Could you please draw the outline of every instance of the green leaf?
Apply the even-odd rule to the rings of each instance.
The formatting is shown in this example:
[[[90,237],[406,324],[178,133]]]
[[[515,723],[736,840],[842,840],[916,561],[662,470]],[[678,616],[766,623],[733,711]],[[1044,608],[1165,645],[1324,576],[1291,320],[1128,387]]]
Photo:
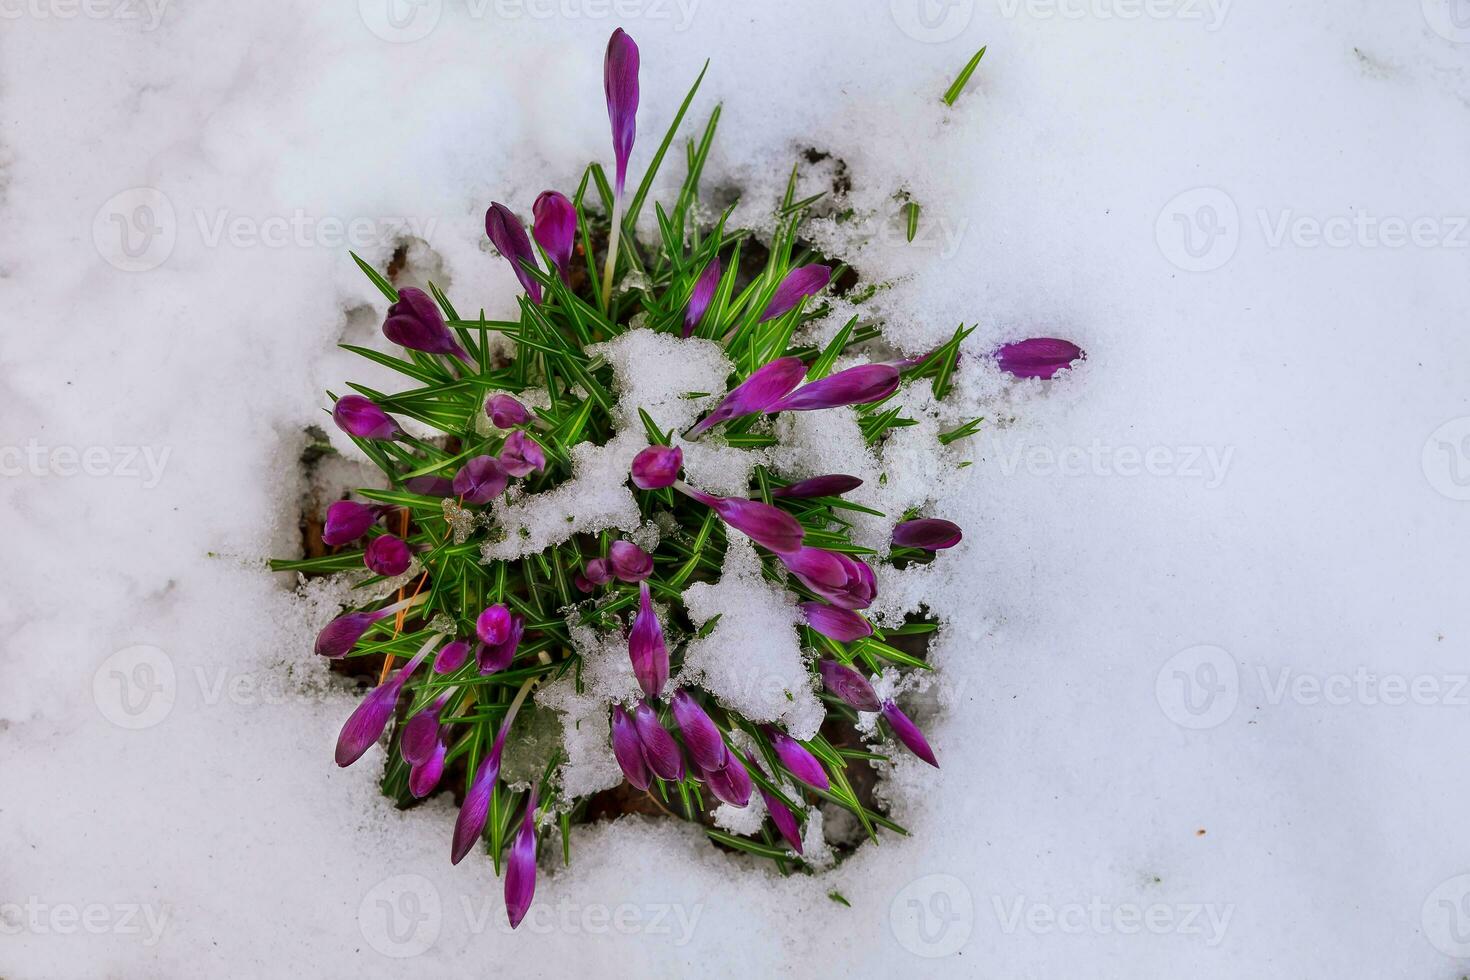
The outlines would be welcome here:
[[[942,99],[946,105],[952,107],[978,67],[986,52],[987,48],[983,46],[969,61],[943,95]]]

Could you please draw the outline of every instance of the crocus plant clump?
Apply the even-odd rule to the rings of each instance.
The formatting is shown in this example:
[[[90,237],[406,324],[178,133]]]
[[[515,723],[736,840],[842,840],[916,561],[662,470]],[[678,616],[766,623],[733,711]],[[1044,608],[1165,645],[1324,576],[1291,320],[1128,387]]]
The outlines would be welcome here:
[[[385,791],[405,802],[445,788],[463,796],[448,855],[454,863],[481,848],[503,874],[507,915],[517,926],[534,899],[538,843],[548,824],[560,822],[563,855],[587,801],[562,798],[555,753],[515,782],[501,779],[539,685],[581,674],[574,629],[620,638],[641,696],[606,706],[605,737],[629,788],[665,811],[702,824],[718,843],[794,868],[812,802],[845,807],[870,835],[897,825],[854,788],[848,768],[887,760],[892,745],[937,768],[939,755],[892,697],[878,695],[874,676],[928,668],[911,640],[938,627],[922,617],[882,631],[865,614],[877,596],[874,562],[925,563],[963,540],[961,528],[937,515],[891,515],[892,545],[880,551],[853,543],[849,518],[861,508],[843,499],[863,482],[843,473],[789,476],[761,463],[744,494],[712,493],[690,482],[684,451],[699,441],[750,451],[776,445],[772,415],[839,410],[855,412],[870,445],[908,423],[890,402],[904,386],[923,381],[942,399],[958,366],[965,328],[928,356],[836,366],[865,352],[879,332],[853,319],[827,344],[794,343],[842,272],[801,246],[798,232],[811,202],[786,199],[760,271],[743,270],[741,252],[762,254],[747,233],[698,219],[700,177],[719,113],[687,148],[688,173],[673,205],[657,208],[659,240],[642,242],[635,233],[654,175],[696,92],[690,91],[640,184],[626,183],[638,107],[638,48],[621,29],[606,48],[605,91],[612,130],[613,180],[594,163],[570,196],[548,189],[535,200],[529,233],[519,214],[497,201],[486,210],[485,232],[520,284],[518,320],[463,316],[436,287],[396,286],[358,259],[388,303],[382,332],[401,352],[351,349],[407,378],[408,389],[391,395],[359,385],[333,401],[332,417],[390,484],[329,505],[321,538],[335,553],[273,566],[312,574],[367,568],[360,590],[389,598],[345,611],[316,638],[317,655],[364,660],[378,680],[340,730],[335,762],[351,766],[391,729]],[[497,537],[496,504],[552,492],[572,478],[574,446],[608,444],[619,428],[610,365],[589,349],[635,329],[670,335],[674,343],[717,343],[736,367],[723,392],[702,392],[709,407],[685,431],[663,431],[641,410],[642,434],[618,471],[645,522],[664,529],[651,553],[615,526],[573,534],[538,552],[504,560],[485,557]],[[787,590],[804,624],[798,630],[827,720],[808,738],[745,716],[681,676],[684,647],[700,635],[680,603],[686,587],[718,578],[725,549],[739,536],[753,543],[766,579]],[[1017,377],[1049,378],[1083,354],[1064,340],[1038,339],[1005,346],[991,356]],[[709,826],[712,807],[747,808],[757,796],[769,820],[744,837]],[[437,435],[413,436],[399,419],[412,419]]]

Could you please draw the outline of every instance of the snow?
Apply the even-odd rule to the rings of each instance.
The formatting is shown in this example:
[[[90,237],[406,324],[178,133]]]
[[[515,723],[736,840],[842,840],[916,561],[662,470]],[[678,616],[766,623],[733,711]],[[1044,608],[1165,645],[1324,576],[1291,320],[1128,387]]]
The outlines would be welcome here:
[[[925,571],[881,580],[896,609],[920,600],[950,623],[931,650],[939,682],[903,695],[945,768],[899,756],[887,789],[910,836],[887,835],[825,873],[783,878],[716,849],[693,827],[637,817],[576,830],[568,869],[548,836],[533,914],[510,935],[488,860],[446,861],[454,811],[444,797],[400,812],[378,793],[380,749],[338,771],[330,747],[359,694],[312,657],[311,640],[340,597],[325,585],[304,598],[260,560],[299,549],[298,509],[360,479],[299,467],[310,424],[350,451],[323,415],[323,389],[394,383],[335,344],[378,345],[383,303],[345,254],[383,266],[404,227],[418,232],[409,272],[443,285],[462,311],[513,312],[514,276],[483,240],[483,210],[493,198],[524,214],[547,185],[571,190],[586,160],[609,158],[599,58],[615,12],[599,5],[421,4],[390,22],[384,4],[76,5],[40,0],[11,8],[0,36],[0,303],[0,457],[7,546],[0,764],[9,791],[0,807],[0,956],[6,976],[389,976],[410,968],[459,976],[510,963],[542,974],[707,972],[714,975],[1457,976],[1469,966],[1462,751],[1469,619],[1460,572],[1468,545],[1465,232],[1469,38],[1444,4],[1154,4],[1005,1],[845,5],[632,3],[618,14],[644,51],[637,175],[706,55],[714,60],[692,115],[724,106],[705,184],[712,201],[745,188],[735,223],[767,225],[793,160],[809,147],[831,155],[804,170],[799,196],[842,173],[852,182],[814,232],[885,288],[853,311],[882,320],[896,350],[919,354],[977,321],[971,352],[1030,335],[1068,336],[1090,353],[1072,379],[1010,385],[972,356],[955,380],[987,419],[984,438],[955,449],[965,479],[908,472],[902,498],[965,527],[966,540]],[[980,44],[987,57],[952,109],[937,97]],[[900,231],[900,191],[923,206],[913,244]],[[910,457],[902,433],[878,464],[892,479]],[[609,500],[597,520],[638,525]]]

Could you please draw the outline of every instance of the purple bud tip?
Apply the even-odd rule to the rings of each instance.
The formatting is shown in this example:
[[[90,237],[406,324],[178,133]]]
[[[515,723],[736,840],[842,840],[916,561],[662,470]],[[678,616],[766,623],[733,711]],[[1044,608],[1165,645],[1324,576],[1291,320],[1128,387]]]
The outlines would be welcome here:
[[[864,609],[871,605],[876,595],[876,579],[872,570],[865,562],[850,556],[821,549],[803,547],[796,552],[780,556],[783,563],[804,585],[829,603],[841,609]]]
[[[343,615],[329,623],[319,634],[315,643],[315,653],[333,659],[341,658],[347,654],[372,624],[383,618],[387,614],[380,612],[356,612]]]
[[[468,657],[470,646],[465,640],[454,640],[447,644],[441,649],[436,657],[433,667],[434,672],[440,674],[452,673],[462,667]]]
[[[797,854],[803,854],[803,848],[799,826],[793,813],[775,796],[762,788],[760,791],[773,822],[782,836]]]
[[[708,308],[721,279],[722,271],[720,259],[716,256],[704,269],[694,286],[685,312],[683,328],[683,337],[687,338],[691,336]]]
[[[819,670],[826,689],[859,711],[878,712],[881,706],[876,694],[868,680],[860,673],[850,666],[841,664],[833,660],[828,659],[820,661]]]
[[[1033,338],[999,347],[994,353],[995,360],[1000,368],[1018,378],[1039,378],[1047,381],[1061,371],[1070,368],[1075,361],[1086,358],[1085,352],[1075,344],[1069,341],[1055,338]]]
[[[442,742],[437,742],[427,760],[411,766],[409,781],[409,790],[415,798],[421,799],[427,796],[438,784],[442,776],[448,747]]]
[[[377,405],[367,398],[359,395],[347,395],[338,399],[333,408],[332,414],[335,422],[341,430],[354,437],[371,440],[396,440],[404,434],[398,424]]]
[[[433,753],[439,734],[441,713],[447,701],[447,697],[441,697],[410,718],[404,723],[400,737],[400,750],[404,760],[413,765],[419,765],[427,761]]]
[[[641,548],[630,542],[620,540],[612,543],[609,550],[609,563],[614,574],[619,580],[630,583],[636,583],[648,578],[653,573],[653,561],[651,556]]]
[[[645,700],[639,702],[634,715],[634,721],[648,767],[660,778],[668,780],[683,780],[685,772],[684,762],[677,743],[660,722],[654,709]]]
[[[864,617],[853,611],[817,602],[805,602],[801,607],[809,625],[823,635],[840,642],[850,642],[872,635],[874,631],[872,626]]]
[[[485,610],[477,622],[477,633],[483,641],[475,650],[480,675],[489,675],[506,669],[511,665],[524,632],[524,618],[519,615],[512,615],[502,606],[496,605]],[[495,610],[499,610],[509,617],[509,625],[505,626],[500,614]],[[500,640],[486,639],[497,635],[503,636]]]
[[[619,28],[611,34],[606,51],[604,67],[604,87],[615,158],[615,192],[620,198],[625,185],[627,166],[636,135],[636,117],[639,101],[639,50],[632,38]]]
[[[740,531],[762,546],[780,555],[798,552],[802,546],[804,528],[794,517],[772,505],[742,498],[720,498],[680,485],[681,491],[712,508],[725,524]]]
[[[669,672],[669,657],[663,633],[652,604],[650,588],[645,580],[640,585],[640,605],[629,636],[629,653],[634,672],[644,693],[650,697],[657,697],[667,681]]]
[[[694,763],[703,771],[717,771],[725,767],[729,755],[718,728],[700,704],[683,688],[676,691],[671,701],[673,714],[683,736],[686,749]]]
[[[423,291],[414,287],[405,287],[399,290],[399,300],[389,307],[382,329],[384,334],[390,341],[406,348],[433,354],[444,354],[468,361],[468,356],[450,333],[434,301]]]
[[[650,490],[659,489],[670,486],[677,480],[682,464],[683,455],[681,447],[651,446],[639,452],[635,457],[631,466],[631,475],[633,483],[642,490]]]
[[[939,767],[935,755],[920,730],[896,705],[891,699],[882,703],[882,714],[896,736],[914,755],[935,768]]]
[[[696,435],[719,423],[759,412],[763,412],[793,390],[806,374],[806,366],[799,358],[783,357],[770,362],[755,371],[743,382],[729,392],[709,415],[690,430]]]
[[[779,285],[761,316],[760,322],[764,322],[784,314],[798,305],[802,300],[818,293],[828,285],[831,275],[831,270],[827,265],[811,264],[791,270]]]
[[[892,539],[894,546],[934,551],[945,549],[955,546],[962,540],[963,535],[961,529],[954,523],[946,520],[929,518],[912,520],[901,523],[894,528]]]
[[[329,546],[337,546],[356,540],[366,533],[376,521],[379,513],[379,508],[345,500],[340,500],[331,504],[327,509],[322,536],[323,543]]]
[[[336,763],[342,767],[349,766],[363,755],[381,736],[395,709],[398,697],[405,683],[427,653],[427,648],[367,695],[350,716],[340,732],[335,754]]]
[[[401,574],[407,570],[411,563],[411,555],[407,544],[395,535],[383,534],[373,539],[369,544],[364,555],[364,561],[367,567],[377,574],[390,578]]]
[[[573,251],[577,229],[577,214],[571,201],[564,195],[556,191],[548,190],[539,195],[533,206],[533,236],[551,259],[564,283],[570,283],[570,262]]]
[[[498,779],[506,730],[502,728],[489,754],[482,760],[473,780],[466,791],[453,834],[451,849],[451,864],[458,864],[473,847],[483,831],[487,819],[491,795]]]
[[[521,402],[509,394],[497,393],[488,399],[485,410],[493,425],[500,429],[510,429],[527,423],[531,415]]]
[[[767,412],[820,410],[849,405],[867,404],[883,400],[895,392],[900,380],[900,371],[890,364],[869,364],[846,369],[802,387],[769,407]]]
[[[721,769],[704,771],[703,778],[717,798],[728,805],[738,808],[747,807],[752,790],[752,781],[746,767],[735,752],[727,750],[726,765]]]
[[[815,477],[795,482],[784,487],[774,489],[770,492],[773,497],[788,498],[808,498],[828,496],[837,496],[860,487],[864,483],[861,479],[846,475],[835,474]]]
[[[629,783],[639,790],[646,790],[650,784],[650,777],[635,724],[621,706],[615,705],[612,710],[612,744],[615,756]]]
[[[510,636],[513,626],[513,616],[504,604],[494,604],[484,609],[477,619],[476,632],[482,642],[489,644],[498,644],[503,642]]]
[[[508,485],[509,475],[495,458],[488,456],[477,456],[467,461],[455,475],[452,484],[453,490],[466,503],[479,505],[487,503],[502,493]]]
[[[542,298],[541,285],[530,274],[527,267],[536,268],[537,264],[529,237],[519,219],[506,207],[499,203],[492,203],[486,214],[486,229],[487,235],[500,253],[510,262],[517,278],[534,303],[539,304]]]
[[[608,559],[595,559],[588,562],[585,569],[585,578],[590,586],[598,586],[605,585],[613,579],[614,575],[611,563]]]
[[[535,818],[537,807],[537,788],[533,785],[528,797],[521,827],[508,853],[504,893],[507,915],[512,928],[518,927],[529,908],[534,896],[536,872],[536,850],[537,844]]]
[[[829,779],[820,762],[802,745],[780,730],[767,726],[765,731],[780,761],[796,778],[818,789],[825,790],[829,788]]]
[[[544,471],[546,463],[544,452],[539,444],[522,430],[517,430],[508,436],[497,460],[504,471],[512,476],[524,477],[535,471]]]

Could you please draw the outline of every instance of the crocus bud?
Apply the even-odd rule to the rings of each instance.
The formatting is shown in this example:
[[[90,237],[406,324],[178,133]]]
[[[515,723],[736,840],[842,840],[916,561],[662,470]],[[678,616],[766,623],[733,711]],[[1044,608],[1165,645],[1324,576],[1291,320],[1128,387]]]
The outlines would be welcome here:
[[[824,659],[819,664],[819,670],[826,689],[859,711],[876,712],[880,710],[880,704],[876,694],[868,680],[859,672],[850,666],[841,664],[834,660]]]
[[[358,539],[375,523],[379,515],[380,508],[345,500],[340,500],[333,503],[327,508],[322,536],[323,543],[329,546],[342,545]]]
[[[406,348],[433,354],[451,355],[467,362],[471,360],[448,329],[435,302],[422,290],[412,287],[405,287],[399,290],[399,300],[389,307],[382,329],[384,334],[390,341]]]
[[[486,229],[487,235],[500,253],[510,262],[517,278],[534,303],[540,304],[542,297],[541,286],[527,270],[527,266],[539,268],[528,235],[517,217],[504,205],[493,202],[486,214]]]
[[[954,523],[941,519],[916,519],[899,524],[894,529],[892,539],[894,546],[912,548],[932,551],[946,549],[958,544],[963,538],[961,529]]]
[[[774,497],[797,499],[830,496],[837,496],[855,489],[864,483],[860,478],[844,475],[835,474],[815,477],[795,482],[784,487],[772,489],[770,494]]]
[[[364,555],[364,561],[367,567],[377,574],[390,578],[401,574],[408,569],[411,563],[411,555],[407,544],[395,535],[383,534],[373,539],[369,544]]]
[[[826,287],[830,281],[831,269],[825,265],[809,264],[790,271],[778,286],[770,301],[760,317],[760,322],[764,322],[784,314],[797,306],[800,301],[816,294]]]
[[[627,166],[636,135],[636,117],[639,101],[639,50],[631,37],[618,27],[611,36],[606,51],[604,67],[604,87],[615,157],[615,193],[621,198],[625,185]]]
[[[683,455],[681,447],[651,446],[639,452],[635,457],[631,466],[631,475],[633,483],[641,489],[649,490],[659,489],[670,486],[677,480],[682,464]]]
[[[869,607],[876,596],[876,580],[871,568],[864,562],[851,556],[821,549],[803,547],[795,552],[779,555],[783,563],[804,585],[831,604],[843,609],[861,609]]]
[[[418,765],[426,761],[432,754],[439,735],[441,713],[447,701],[448,696],[444,695],[416,714],[404,723],[400,737],[400,750],[404,760],[413,765]]]
[[[696,700],[685,690],[681,688],[675,692],[671,700],[672,711],[684,739],[685,746],[691,758],[700,769],[707,771],[717,771],[725,766],[729,754],[717,726]]]
[[[611,581],[614,575],[610,561],[606,559],[593,559],[587,563],[584,574],[589,586],[599,586],[604,585]]]
[[[752,788],[752,782],[747,769],[736,753],[727,750],[727,760],[725,766],[718,770],[708,770],[703,773],[704,780],[716,797],[725,803],[737,808],[743,808],[748,804]]]
[[[1085,352],[1072,342],[1053,338],[1034,338],[1002,346],[993,353],[999,368],[1019,378],[1039,378],[1045,380],[1053,378],[1058,372],[1070,368],[1074,361],[1086,358]]]
[[[537,788],[533,783],[528,797],[521,827],[508,853],[504,892],[507,915],[511,928],[516,928],[525,916],[533,899],[535,889],[537,841],[535,819],[538,802]]]
[[[683,779],[685,772],[684,762],[677,743],[660,722],[654,710],[645,699],[635,708],[634,721],[648,766],[660,778],[677,781]]]
[[[612,711],[612,744],[615,756],[628,782],[640,791],[647,789],[650,784],[650,778],[636,726],[634,722],[620,705],[614,705]]]
[[[677,489],[712,508],[725,524],[744,533],[757,543],[780,555],[799,551],[805,531],[796,519],[773,505],[741,498],[719,498],[680,484],[676,484]]]
[[[872,626],[864,617],[853,611],[817,602],[807,602],[800,605],[809,626],[823,635],[840,642],[850,642],[872,635],[874,631]]]
[[[889,397],[898,387],[900,376],[898,369],[888,364],[869,364],[849,368],[803,386],[768,408],[767,412],[819,410],[843,406],[872,403]]]
[[[513,659],[524,631],[524,617],[512,613],[502,605],[496,604],[483,611],[477,621],[477,634],[482,642],[475,651],[480,674],[486,675],[506,669]]]
[[[398,697],[404,685],[431,649],[432,643],[423,648],[407,663],[367,695],[344,724],[336,746],[335,761],[341,767],[349,766],[363,755],[381,736],[396,707]]]
[[[507,487],[509,480],[508,473],[494,457],[483,455],[468,460],[456,474],[453,480],[453,491],[469,504],[485,504],[501,494]]]
[[[696,435],[719,423],[759,412],[763,412],[793,390],[806,374],[806,366],[800,359],[793,357],[777,358],[757,369],[742,383],[730,391],[708,415],[691,429],[691,433]]]
[[[341,658],[349,652],[369,627],[387,615],[384,611],[348,613],[335,619],[320,631],[315,642],[315,653],[333,659]]]
[[[485,608],[477,618],[476,631],[482,642],[494,644],[502,643],[510,634],[513,626],[513,615],[505,605],[497,603]]]
[[[766,725],[764,730],[782,764],[798,779],[819,789],[825,790],[829,788],[829,779],[820,762],[804,747],[784,732]]]
[[[341,430],[354,437],[371,440],[395,440],[402,437],[403,432],[399,425],[377,405],[367,398],[359,395],[347,395],[338,399],[332,410],[333,419]]]
[[[775,796],[761,787],[760,791],[772,820],[781,835],[797,854],[803,854],[803,848],[799,826],[794,814]]]
[[[691,336],[706,312],[720,282],[722,271],[720,259],[716,256],[704,269],[694,286],[685,312],[683,326],[683,337],[687,338]]]
[[[612,543],[609,550],[609,562],[613,573],[619,580],[630,583],[641,582],[653,573],[653,559],[645,550],[630,542],[620,540]]]
[[[882,703],[881,713],[898,739],[916,756],[933,767],[938,768],[936,757],[919,728],[900,710],[892,700],[887,700]]]
[[[530,413],[521,402],[509,394],[497,393],[487,400],[485,411],[494,426],[500,429],[509,429],[529,422]]]
[[[441,741],[435,744],[428,758],[421,763],[411,765],[408,784],[410,791],[415,798],[421,799],[427,796],[438,784],[442,776],[447,752],[447,746]]]
[[[499,464],[504,471],[516,477],[524,477],[534,471],[545,469],[546,461],[544,452],[538,443],[520,429],[508,435],[498,458]]]
[[[471,849],[482,833],[487,819],[491,796],[499,775],[502,754],[508,727],[503,725],[489,753],[482,761],[467,791],[454,828],[451,849],[451,864],[458,864]]]
[[[433,667],[434,672],[438,674],[446,674],[451,673],[459,669],[467,659],[470,649],[469,643],[462,640],[454,640],[444,646],[437,655]]]
[[[657,697],[667,680],[669,672],[669,657],[662,629],[652,605],[650,589],[646,581],[640,584],[640,608],[635,617],[629,638],[629,654],[635,675],[646,696]]]
[[[577,214],[571,201],[560,192],[549,190],[539,195],[533,206],[533,236],[551,259],[563,282],[569,284],[569,268],[577,231]]]

